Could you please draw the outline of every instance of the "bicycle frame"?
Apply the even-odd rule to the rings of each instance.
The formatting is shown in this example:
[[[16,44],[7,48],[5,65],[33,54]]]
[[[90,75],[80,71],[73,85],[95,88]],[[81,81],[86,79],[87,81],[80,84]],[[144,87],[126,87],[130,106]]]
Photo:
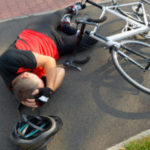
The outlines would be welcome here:
[[[145,3],[150,5],[150,1],[148,0],[141,0],[141,2],[145,2]]]
[[[99,28],[99,25],[97,24],[94,29],[90,32],[90,36],[96,39],[97,40],[99,40],[104,43],[108,46],[112,46],[112,45],[116,44],[116,41],[124,39],[135,35],[141,33],[148,31],[150,28],[148,25],[148,21],[146,15],[145,15],[144,19],[145,17],[145,24],[142,24],[135,21],[118,13],[114,10],[112,9],[115,9],[117,7],[121,7],[134,5],[140,3],[138,2],[125,4],[121,4],[118,6],[103,6],[99,5],[92,1],[88,0],[85,1],[95,6],[100,8],[101,9],[102,7],[102,13],[99,18],[102,18],[105,14],[107,12],[116,16],[122,19],[123,20],[135,25],[138,28],[130,31],[129,31],[112,35],[105,37],[103,37],[99,35],[96,33],[98,28]],[[118,42],[117,46],[119,44]]]
[[[101,35],[97,34],[97,31],[99,27],[99,23],[98,25],[97,23],[92,31],[90,31],[89,36],[105,44],[107,45],[105,46],[111,47],[113,46],[117,48],[117,53],[124,57],[131,62],[139,67],[144,70],[146,70],[146,67],[143,66],[122,52],[118,50],[121,46],[119,42],[117,41],[139,34],[146,32],[148,32],[150,28],[148,25],[148,19],[147,19],[145,11],[144,6],[142,3],[138,2],[131,3],[125,4],[121,4],[114,6],[103,6],[96,3],[90,0],[82,0],[82,3],[88,3],[97,7],[101,9],[102,9],[102,13],[100,14],[99,18],[102,18],[105,14],[107,12],[116,16],[127,22],[136,26],[136,29],[111,35],[110,36],[102,37]],[[128,6],[137,5],[141,3],[144,14],[144,24],[137,22],[115,11],[116,8],[119,7],[123,7]],[[143,56],[144,55],[135,53],[137,55],[143,57]],[[149,64],[149,59],[147,59],[148,61]]]

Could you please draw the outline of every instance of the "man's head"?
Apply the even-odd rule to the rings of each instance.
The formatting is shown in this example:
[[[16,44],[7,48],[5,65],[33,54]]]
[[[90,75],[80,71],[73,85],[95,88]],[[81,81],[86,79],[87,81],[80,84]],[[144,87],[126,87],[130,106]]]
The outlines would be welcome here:
[[[21,101],[26,99],[29,98],[33,98],[32,93],[35,89],[44,87],[44,83],[43,82],[38,76],[33,73],[27,72],[25,72],[21,74],[14,79],[12,83],[13,91],[14,95],[16,96],[17,100]]]

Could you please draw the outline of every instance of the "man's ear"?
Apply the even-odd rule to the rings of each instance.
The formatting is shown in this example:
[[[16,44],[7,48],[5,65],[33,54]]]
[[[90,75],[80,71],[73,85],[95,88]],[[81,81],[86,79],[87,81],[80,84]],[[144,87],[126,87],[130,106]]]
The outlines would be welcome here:
[[[25,78],[29,77],[29,73],[27,72],[25,72],[20,75],[21,78]]]

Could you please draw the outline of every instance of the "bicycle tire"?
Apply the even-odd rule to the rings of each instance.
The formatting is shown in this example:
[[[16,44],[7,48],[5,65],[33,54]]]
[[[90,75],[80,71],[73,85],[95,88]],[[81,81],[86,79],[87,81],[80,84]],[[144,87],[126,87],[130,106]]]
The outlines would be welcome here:
[[[134,12],[132,10],[130,11],[126,11],[118,7],[117,8],[118,13],[119,13],[124,16],[129,18],[139,23],[144,24],[145,24],[143,20],[142,20],[140,16],[139,16]],[[112,0],[112,4],[114,5],[118,5],[119,6],[120,5],[119,1],[121,0]]]
[[[119,54],[118,52],[114,47],[111,51],[112,59],[114,64],[116,68],[123,77],[125,79],[132,85],[138,89],[148,94],[150,94],[150,68],[146,71],[145,72],[140,68],[135,65],[120,55]],[[145,61],[146,60],[142,58],[133,54],[133,53],[127,51],[126,49],[127,48],[134,49],[132,48],[136,48],[136,51],[140,52],[140,53],[149,58],[150,58],[150,44],[140,41],[130,40],[126,40],[128,41],[123,41],[121,42],[121,46],[126,47],[126,48],[121,48],[117,50],[124,52],[126,52],[124,53],[130,55],[130,57],[139,62],[143,65],[146,65]]]

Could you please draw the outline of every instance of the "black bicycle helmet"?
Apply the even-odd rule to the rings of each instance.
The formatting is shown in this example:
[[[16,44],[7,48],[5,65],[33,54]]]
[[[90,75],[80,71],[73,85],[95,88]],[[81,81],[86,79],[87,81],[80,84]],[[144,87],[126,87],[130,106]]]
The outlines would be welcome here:
[[[62,126],[62,121],[59,117],[55,116],[32,116],[28,115],[28,116],[23,114],[22,117],[23,119],[16,124],[13,129],[10,135],[10,137],[11,141],[17,145],[22,149],[31,150],[38,150],[46,146],[51,139],[54,135]]]

